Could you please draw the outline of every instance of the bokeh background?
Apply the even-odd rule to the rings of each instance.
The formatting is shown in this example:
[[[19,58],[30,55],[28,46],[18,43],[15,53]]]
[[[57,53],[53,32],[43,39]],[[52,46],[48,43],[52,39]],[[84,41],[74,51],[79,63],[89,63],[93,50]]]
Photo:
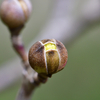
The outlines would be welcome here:
[[[68,62],[64,70],[54,75],[53,76],[45,85],[43,84],[39,87],[36,90],[33,96],[32,95],[32,100],[100,100],[100,23],[96,23],[88,28],[84,31],[82,31],[82,35],[79,36],[68,45],[65,44],[68,51]],[[48,18],[48,16],[52,8],[52,6],[53,0],[33,0],[32,2],[31,0],[33,7],[33,11],[32,15],[30,19],[27,23],[25,28],[23,29],[22,34],[21,34],[26,47],[28,47],[28,45],[31,41],[35,39],[35,38],[41,30],[44,24]],[[0,67],[6,62],[10,60],[15,58],[17,56],[15,52],[13,51],[10,39],[10,35],[8,30],[6,26],[0,21]],[[4,90],[0,92],[0,100],[14,100],[18,91],[20,87],[21,81],[21,79],[18,79],[20,80],[16,82]],[[2,1],[0,0],[0,5]]]

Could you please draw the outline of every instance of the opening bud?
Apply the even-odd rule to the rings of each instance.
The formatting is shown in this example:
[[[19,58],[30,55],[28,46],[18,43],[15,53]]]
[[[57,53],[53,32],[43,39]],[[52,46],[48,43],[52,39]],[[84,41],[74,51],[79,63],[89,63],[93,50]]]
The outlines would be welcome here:
[[[64,68],[66,64],[68,59],[68,55],[67,51],[65,47],[62,43],[57,40],[53,39],[45,39],[37,42],[30,48],[29,53],[29,62],[31,66],[34,70],[40,74],[42,74],[46,76],[51,77],[52,74],[56,73]]]

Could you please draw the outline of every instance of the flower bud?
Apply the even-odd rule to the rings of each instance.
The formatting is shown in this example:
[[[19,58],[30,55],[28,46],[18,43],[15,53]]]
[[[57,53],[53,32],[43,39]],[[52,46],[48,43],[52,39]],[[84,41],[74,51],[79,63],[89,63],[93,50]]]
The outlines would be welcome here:
[[[24,24],[27,20],[29,17],[31,13],[32,8],[31,4],[29,0],[4,0],[2,4],[1,3],[0,12],[0,16],[3,22],[10,28],[14,28],[18,27],[22,25],[24,25]]]
[[[57,40],[53,39],[45,39],[40,41],[39,41],[34,44],[30,49],[29,54],[29,62],[31,66],[34,70],[40,74],[41,74],[45,75],[49,77],[53,74],[61,70],[65,67],[66,64],[68,59],[68,55],[67,51],[65,47],[62,43]]]

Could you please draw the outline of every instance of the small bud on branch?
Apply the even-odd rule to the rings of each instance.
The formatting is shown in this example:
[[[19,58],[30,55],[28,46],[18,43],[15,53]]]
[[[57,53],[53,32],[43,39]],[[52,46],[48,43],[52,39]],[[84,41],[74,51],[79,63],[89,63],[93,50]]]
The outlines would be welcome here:
[[[18,54],[19,54],[22,59],[22,60],[25,65],[25,67],[26,69],[28,64],[26,63],[28,62],[27,55],[25,51],[24,46],[21,40],[19,34],[20,36],[20,32],[24,27],[25,22],[28,20],[31,14],[32,10],[32,6],[30,0],[4,0],[1,5],[0,8],[0,15],[1,19],[8,28],[11,34],[11,40],[13,47]]]
[[[10,28],[14,28],[24,25],[26,21],[27,21],[30,16],[32,8],[31,4],[29,0],[4,0],[1,5],[0,12],[0,14],[1,18],[4,23],[5,24]]]

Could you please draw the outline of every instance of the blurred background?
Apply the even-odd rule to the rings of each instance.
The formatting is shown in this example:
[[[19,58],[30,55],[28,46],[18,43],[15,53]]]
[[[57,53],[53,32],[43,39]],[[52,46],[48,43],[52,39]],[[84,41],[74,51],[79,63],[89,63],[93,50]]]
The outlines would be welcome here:
[[[98,0],[50,0],[31,0],[33,8],[32,15],[27,23],[24,28],[21,35],[27,49],[28,50],[33,43],[42,39],[47,38],[54,38],[59,40],[64,43],[68,51],[68,62],[64,70],[56,74],[50,79],[48,81],[45,85],[43,84],[39,87],[36,90],[32,98],[34,100],[100,100],[100,1]],[[13,61],[17,62],[18,56],[14,51],[11,44],[9,31],[8,31],[7,27],[3,24],[1,20],[0,21],[0,72],[2,73],[0,77],[0,83],[2,83],[6,78],[5,89],[2,84],[1,86],[0,93],[0,100],[14,100],[19,89],[22,81],[21,73],[16,79],[17,80],[13,79],[7,87],[6,84],[9,80],[8,76],[9,78],[11,74],[6,77],[7,71],[10,70],[10,73],[13,73],[14,65],[13,63],[13,69],[9,69],[11,68],[10,64],[14,62]],[[21,61],[19,61],[20,66],[21,65]],[[0,5],[2,1],[3,0],[0,0]],[[14,76],[17,76],[17,72],[16,75]],[[16,63],[15,64],[17,67]]]

